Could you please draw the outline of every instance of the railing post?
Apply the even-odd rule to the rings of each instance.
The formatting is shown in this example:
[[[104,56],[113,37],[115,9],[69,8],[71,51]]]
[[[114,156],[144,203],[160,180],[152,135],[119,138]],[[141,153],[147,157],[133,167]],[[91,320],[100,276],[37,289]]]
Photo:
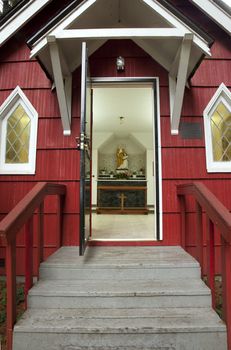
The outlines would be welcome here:
[[[16,239],[14,239],[9,243],[7,243],[6,250],[6,272],[7,294],[7,326],[6,324],[7,330],[7,350],[12,350],[13,330],[14,325],[16,320]]]
[[[213,223],[208,216],[206,216],[207,222],[206,229],[207,227],[207,272],[208,286],[210,287],[212,295],[212,307],[215,308],[215,248],[214,229],[214,225]]]
[[[221,241],[221,255],[222,259],[221,263],[222,271],[222,286],[223,308],[223,318],[226,323],[227,327],[228,349],[229,350],[231,350],[231,300],[230,296],[231,286],[231,245],[228,243],[222,238]]]
[[[44,244],[44,202],[42,202],[39,207],[38,212],[38,231],[37,250],[37,275],[39,279],[39,271],[40,263],[43,262],[44,258],[43,250]]]
[[[33,215],[28,221],[25,226],[25,294],[26,306],[27,304],[27,297],[29,289],[32,287],[33,283]]]
[[[199,264],[200,262],[201,270],[201,277],[203,277],[204,273],[203,250],[203,232],[202,213],[202,209],[199,203],[196,200],[196,239],[197,253],[197,257]]]
[[[59,249],[62,245],[63,241],[62,233],[63,229],[63,209],[64,199],[62,195],[58,195],[57,198],[57,246]]]
[[[186,203],[185,196],[181,195],[179,196],[180,206],[181,224],[181,245],[185,250],[186,244]]]

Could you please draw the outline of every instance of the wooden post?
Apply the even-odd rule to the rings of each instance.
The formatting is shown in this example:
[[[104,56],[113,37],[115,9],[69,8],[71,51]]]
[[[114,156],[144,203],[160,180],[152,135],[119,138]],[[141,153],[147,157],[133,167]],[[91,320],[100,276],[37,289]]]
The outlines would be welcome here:
[[[37,250],[37,275],[39,279],[39,268],[42,261],[43,263],[44,257],[43,251],[44,241],[44,202],[42,202],[39,207],[38,212],[38,231]]]
[[[221,255],[222,259],[221,263],[222,271],[222,285],[223,307],[223,318],[226,323],[227,327],[228,349],[229,350],[231,350],[231,300],[230,296],[231,286],[231,245],[228,243],[222,238],[221,241],[222,246],[221,247]]]
[[[15,238],[9,243],[7,243],[6,250],[6,273],[7,295],[7,326],[6,324],[7,332],[7,350],[12,350],[12,345],[13,329],[16,319],[16,240]]]
[[[199,203],[197,201],[196,203],[196,239],[197,253],[197,257],[199,264],[200,262],[201,270],[201,277],[203,277],[204,273],[203,251],[203,232],[202,213],[202,209]]]
[[[181,196],[183,195],[179,196],[180,203],[180,207],[181,223],[181,245],[185,250],[186,246],[186,203],[185,196]]]
[[[214,225],[213,223],[208,216],[206,217],[207,221],[207,270],[208,286],[210,287],[212,295],[212,307],[215,308],[215,249],[214,230]]]
[[[32,287],[33,283],[33,215],[28,221],[25,226],[25,293],[26,307],[27,305],[27,300],[26,300],[28,293],[29,289]]]

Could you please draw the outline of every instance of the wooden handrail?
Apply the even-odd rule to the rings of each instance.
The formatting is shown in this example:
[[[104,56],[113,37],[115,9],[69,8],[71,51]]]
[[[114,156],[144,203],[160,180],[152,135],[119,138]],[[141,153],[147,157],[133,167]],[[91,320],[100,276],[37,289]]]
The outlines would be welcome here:
[[[228,210],[218,199],[203,183],[197,182],[193,182],[193,183],[177,185],[177,196],[184,195],[193,195],[197,202],[202,206],[213,223],[221,230],[221,234],[227,242],[231,243],[231,214]]]
[[[65,195],[66,191],[66,186],[61,184],[56,184],[44,182],[45,183],[40,183],[36,184],[32,190],[18,203],[0,223],[0,235],[5,243],[9,243],[14,238],[17,233],[29,218],[31,217],[35,210],[44,200],[47,195]]]
[[[201,266],[202,271],[202,275],[204,275],[204,259],[203,255],[204,250],[203,229],[203,211],[205,212],[206,218],[206,249],[207,271],[207,283],[211,290],[212,298],[212,306],[215,307],[215,260],[216,256],[215,245],[215,234],[214,225],[218,228],[217,234],[220,235],[221,241],[221,264],[222,286],[223,314],[223,318],[227,326],[227,330],[228,350],[231,350],[231,300],[230,296],[231,284],[231,214],[228,210],[206,186],[199,182],[190,183],[177,185],[177,194],[180,202],[181,224],[181,241],[183,248],[186,248],[186,229],[187,225],[186,204],[186,195],[192,195],[196,202],[196,223],[197,227],[196,238],[196,244],[197,258]]]
[[[37,267],[37,273],[39,278],[39,268],[40,264],[43,260],[44,224],[44,201],[47,195],[54,195],[58,196],[57,216],[58,220],[57,229],[57,233],[58,237],[57,242],[57,247],[60,247],[62,240],[62,222],[64,198],[66,194],[66,186],[62,184],[57,184],[44,182],[42,183],[38,183],[6,216],[0,223],[0,236],[5,244],[6,246],[6,272],[7,294],[7,350],[12,350],[12,341],[13,329],[16,319],[16,238],[18,233],[23,226],[25,226],[25,298],[33,283],[33,256],[34,252],[33,245],[33,229],[34,225],[33,214],[38,209],[37,216],[38,220]]]

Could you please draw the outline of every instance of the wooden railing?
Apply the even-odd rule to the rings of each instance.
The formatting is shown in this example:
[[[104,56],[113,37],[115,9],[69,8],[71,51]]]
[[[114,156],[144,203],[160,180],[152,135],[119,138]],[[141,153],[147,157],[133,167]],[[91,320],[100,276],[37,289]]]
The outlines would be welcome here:
[[[177,185],[177,194],[180,202],[182,245],[184,249],[186,245],[186,230],[187,226],[186,203],[185,195],[191,195],[194,197],[196,204],[196,250],[197,257],[202,269],[202,275],[205,275],[203,252],[204,245],[203,242],[203,226],[202,213],[205,212],[206,218],[206,248],[207,270],[207,282],[212,294],[212,304],[215,308],[215,235],[214,228],[216,225],[221,241],[221,264],[222,286],[223,311],[222,316],[227,326],[228,346],[228,350],[231,350],[231,300],[230,296],[231,286],[231,214],[223,204],[210,192],[206,186],[198,182],[193,182],[195,183]]]
[[[12,210],[0,223],[0,236],[6,247],[6,272],[7,294],[7,319],[6,323],[7,350],[12,350],[12,341],[13,329],[16,319],[16,241],[17,235],[22,227],[25,225],[25,298],[26,298],[28,291],[33,285],[33,260],[36,261],[36,271],[39,278],[39,266],[43,259],[44,220],[44,201],[47,195],[57,195],[58,200],[57,211],[57,247],[60,247],[62,243],[62,227],[63,207],[66,190],[66,186],[61,184],[47,183],[38,183]],[[33,217],[36,210],[37,210],[37,224],[38,228],[37,249],[37,262],[34,258],[33,239],[33,227],[34,222]]]

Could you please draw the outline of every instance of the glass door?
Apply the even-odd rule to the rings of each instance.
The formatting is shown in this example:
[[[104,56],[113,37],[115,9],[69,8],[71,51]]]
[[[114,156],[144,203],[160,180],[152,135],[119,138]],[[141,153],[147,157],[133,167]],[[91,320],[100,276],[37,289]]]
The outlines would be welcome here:
[[[82,59],[81,82],[81,109],[80,132],[80,136],[76,139],[78,139],[78,148],[80,152],[80,221],[79,254],[83,256],[91,233],[91,165],[91,148],[92,150],[91,141],[92,119],[92,103],[91,80],[89,74],[89,69],[87,51],[87,46],[85,42],[82,43]]]

